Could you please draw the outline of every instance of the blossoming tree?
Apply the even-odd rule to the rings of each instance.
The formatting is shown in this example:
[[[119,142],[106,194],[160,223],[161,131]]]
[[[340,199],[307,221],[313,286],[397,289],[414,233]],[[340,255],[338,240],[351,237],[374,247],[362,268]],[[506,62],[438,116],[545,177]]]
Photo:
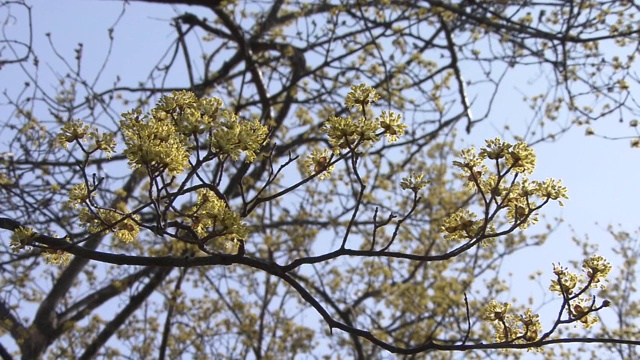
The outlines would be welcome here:
[[[621,46],[621,54],[637,37],[633,6],[626,2],[541,3],[516,1],[330,2],[152,1],[144,2],[199,5],[213,21],[179,8],[170,23],[177,33],[172,48],[184,58],[185,84],[175,88],[157,80],[179,70],[176,56],[165,66],[154,66],[146,83],[98,88],[82,77],[82,44],[53,95],[38,83],[40,61],[29,41],[4,38],[15,58],[0,58],[1,72],[19,66],[31,80],[32,94],[9,93],[0,174],[2,248],[1,357],[64,358],[293,358],[311,353],[326,357],[382,358],[391,352],[406,357],[449,358],[452,351],[464,351],[463,357],[518,356],[529,350],[553,357],[566,349],[557,344],[592,342],[611,347],[640,345],[625,331],[590,338],[562,333],[564,327],[590,329],[621,294],[619,286],[602,296],[612,265],[586,247],[583,259],[570,267],[549,263],[555,278],[548,279],[547,290],[560,300],[552,327],[544,328],[536,309],[504,300],[510,290],[500,275],[501,258],[545,241],[553,227],[537,224],[545,207],[561,205],[568,193],[560,180],[535,177],[536,158],[532,144],[633,105],[629,82],[633,55],[604,58],[597,47],[607,41]],[[471,95],[497,92],[505,75],[531,63],[554,77],[549,94],[529,94],[525,100],[537,111],[528,124],[541,130],[530,135],[488,139],[483,147],[457,150],[456,133],[470,133],[493,113],[494,99],[476,105]],[[0,3],[12,19],[19,12],[27,23],[34,9],[19,0]],[[563,113],[578,119],[566,126],[550,127]],[[193,55],[199,38],[206,42],[198,61]],[[484,71],[465,73],[468,61]],[[117,39],[117,28],[109,30],[110,41]]]

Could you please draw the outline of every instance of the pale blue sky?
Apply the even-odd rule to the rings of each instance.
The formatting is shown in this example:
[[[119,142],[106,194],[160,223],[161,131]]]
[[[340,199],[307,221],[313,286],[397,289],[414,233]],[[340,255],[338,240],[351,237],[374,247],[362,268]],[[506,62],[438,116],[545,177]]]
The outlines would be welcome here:
[[[569,198],[562,209],[553,203],[543,211],[549,218],[560,214],[566,221],[542,248],[532,249],[506,260],[505,269],[513,270],[514,294],[524,302],[529,295],[539,296],[541,290],[528,280],[528,274],[541,268],[549,279],[552,275],[551,263],[580,259],[581,254],[573,248],[570,232],[567,225],[571,224],[578,234],[589,234],[591,240],[599,243],[603,253],[608,255],[612,242],[604,228],[609,224],[622,224],[624,230],[633,231],[639,226],[637,211],[640,200],[638,188],[640,150],[630,148],[628,141],[612,141],[584,136],[585,128],[576,128],[552,143],[537,144],[538,166],[533,178],[561,178],[569,190]],[[59,52],[70,58],[78,42],[84,43],[84,74],[92,80],[107,52],[107,28],[113,25],[123,7],[121,1],[32,1],[35,48],[42,64],[41,83],[55,85],[55,81],[46,67],[48,61],[53,69],[61,69],[61,62],[52,59],[44,34],[50,32]],[[155,61],[167,50],[174,31],[166,24],[174,14],[169,6],[134,3],[129,6],[124,17],[115,29],[116,46],[100,83],[105,87],[112,82],[115,74],[119,74],[123,80],[122,84],[134,84],[148,75],[151,63],[148,59]],[[508,80],[501,90],[498,104],[492,113],[491,120],[476,127],[469,139],[460,131],[464,144],[482,145],[484,138],[494,137],[503,123],[517,124],[517,118],[528,111],[518,91],[532,93],[535,86],[527,83],[527,73]],[[632,134],[632,130],[618,123],[617,118],[601,120],[596,129],[607,134],[624,136]],[[0,87],[23,86],[22,74],[15,67],[0,71]],[[0,118],[5,119],[7,109],[0,106]],[[19,23],[14,30],[22,31]],[[197,13],[197,7],[188,9]],[[554,314],[556,308],[552,308],[549,314]]]

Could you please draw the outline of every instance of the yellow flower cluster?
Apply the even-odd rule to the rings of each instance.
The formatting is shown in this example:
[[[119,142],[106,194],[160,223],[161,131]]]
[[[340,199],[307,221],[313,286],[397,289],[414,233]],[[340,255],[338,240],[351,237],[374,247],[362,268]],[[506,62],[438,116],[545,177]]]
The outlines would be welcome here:
[[[394,142],[398,140],[399,136],[403,135],[407,125],[401,122],[401,115],[397,114],[392,111],[382,111],[381,115],[379,116],[378,121],[380,126],[384,131],[386,137],[389,142]]]
[[[380,99],[380,95],[371,87],[365,84],[351,86],[351,90],[347,95],[345,103],[348,108],[355,107],[363,113],[356,121],[349,116],[343,117],[332,116],[327,119],[322,127],[322,131],[328,135],[330,144],[336,154],[345,149],[353,150],[361,145],[369,146],[379,140],[379,135],[384,134],[389,142],[394,142],[398,140],[399,136],[402,136],[407,126],[401,122],[401,115],[390,111],[383,111],[380,116],[373,120],[368,119],[365,109],[374,102]]]
[[[349,108],[356,107],[359,111],[364,111],[364,109],[380,99],[380,95],[371,86],[364,84],[351,86],[351,91],[347,95],[345,101],[345,105]]]
[[[332,158],[331,154],[328,149],[324,149],[320,150],[315,149],[311,151],[310,155],[306,156],[303,163],[306,170],[308,176],[319,174],[319,179],[322,180],[329,178],[331,173],[334,169],[335,165],[329,165]]]
[[[268,128],[263,125],[257,120],[251,121],[240,121],[237,116],[228,110],[222,110],[215,124],[215,128],[211,137],[210,145],[213,150],[223,155],[230,156],[233,160],[237,160],[243,151],[246,156],[246,161],[251,162],[255,160],[257,154],[267,140]]]
[[[407,190],[408,189],[416,193],[427,185],[429,184],[429,180],[424,180],[424,173],[413,173],[408,177],[404,177],[401,181],[400,185],[403,190]]]
[[[442,231],[445,232],[445,239],[449,240],[454,239],[470,239],[476,236],[479,227],[482,223],[482,221],[476,219],[477,215],[467,209],[460,209],[445,219],[442,226]]]
[[[467,187],[480,193],[486,206],[493,206],[498,210],[506,209],[506,216],[512,224],[517,224],[522,230],[538,221],[536,210],[540,207],[539,203],[545,203],[551,200],[557,200],[562,207],[562,199],[568,199],[567,191],[560,180],[549,179],[542,181],[530,181],[526,176],[532,173],[535,167],[536,159],[534,152],[526,143],[519,142],[514,145],[506,142],[498,138],[486,140],[486,145],[477,152],[473,147],[461,151],[458,155],[460,159],[452,163],[463,171],[457,176],[465,181]],[[490,171],[487,164],[492,164],[494,169]],[[458,235],[462,235],[457,229]]]
[[[74,208],[78,208],[78,206],[83,204],[85,201],[89,200],[90,195],[87,188],[85,183],[81,183],[73,186],[69,192],[68,196],[69,200],[66,202],[67,206]],[[97,194],[94,191],[91,195],[94,196]]]
[[[222,99],[216,98],[207,98],[199,99],[191,92],[183,91],[174,92],[170,95],[166,95],[161,98],[155,108],[150,111],[154,118],[165,120],[169,120],[175,123],[178,132],[186,136],[194,136],[201,135],[212,129],[213,126],[223,105]]]
[[[86,141],[85,137],[90,133],[90,127],[79,120],[72,121],[66,122],[60,130],[60,132],[57,137],[57,141],[60,146],[67,148],[68,143],[71,143],[77,141]]]
[[[171,175],[181,174],[187,167],[190,155],[196,145],[208,144],[215,154],[221,156],[229,156],[236,161],[244,152],[247,161],[254,161],[258,153],[267,140],[268,128],[257,121],[240,120],[237,115],[223,108],[223,101],[217,98],[198,99],[192,92],[180,91],[162,97],[154,109],[147,115],[142,115],[140,110],[125,113],[121,122],[126,148],[124,152],[133,168],[144,166],[156,174],[166,170]],[[200,139],[201,135],[206,135],[206,139]]]
[[[603,257],[599,255],[594,255],[582,261],[582,269],[585,275],[581,277],[564,267],[554,264],[554,273],[557,277],[551,280],[550,290],[563,297],[567,304],[567,310],[570,320],[579,321],[585,328],[589,328],[594,324],[598,322],[598,318],[593,314],[598,310],[611,304],[606,300],[601,307],[595,307],[595,297],[591,297],[584,294],[587,288],[605,288],[604,283],[612,268],[611,263]]]
[[[31,245],[33,240],[38,234],[31,228],[21,226],[14,230],[13,234],[11,236],[9,246],[13,252],[17,252]],[[57,265],[68,265],[72,255],[62,250],[46,249],[42,252],[46,263]]]
[[[94,212],[90,211],[87,207],[82,208],[79,214],[79,221],[88,226],[88,230],[92,233],[107,232],[112,232],[115,238],[126,243],[134,241],[137,237],[140,231],[140,227],[138,224],[140,218],[136,215],[131,215],[124,204],[121,204],[118,210],[112,209],[98,209]]]
[[[71,259],[71,254],[68,253],[62,250],[48,249],[41,254],[45,257],[45,262],[49,264],[64,266],[68,265]]]
[[[344,117],[339,117],[331,116],[325,123],[322,129],[329,137],[329,141],[335,152],[339,154],[340,150],[348,149],[352,150],[363,144],[368,146],[378,141],[379,137],[376,133],[379,128],[379,123],[361,116],[356,122],[350,116]]]
[[[244,240],[248,235],[248,230],[245,224],[241,222],[241,217],[235,212],[228,208],[227,204],[212,191],[207,189],[199,189],[197,192],[197,201],[189,216],[191,220],[191,227],[201,239],[210,239],[206,245],[218,249],[220,244],[225,248]]]
[[[115,141],[115,133],[101,133],[96,129],[92,129],[80,120],[76,120],[67,122],[62,126],[56,140],[57,144],[66,149],[69,143],[78,142],[86,142],[88,137],[93,140],[90,149],[86,150],[89,154],[99,150],[104,152],[108,159],[115,150],[116,143]]]
[[[574,294],[575,289],[579,282],[579,278],[577,274],[569,272],[567,268],[564,268],[559,265],[554,264],[554,273],[557,277],[557,279],[552,279],[551,281],[550,290],[559,294],[560,295],[566,295],[570,296]]]
[[[542,327],[538,314],[533,314],[531,309],[527,309],[524,314],[519,316],[509,313],[510,303],[502,303],[492,300],[485,308],[481,316],[483,320],[489,322],[493,325],[495,332],[495,342],[501,342],[522,343],[529,343],[538,340],[542,331]]]
[[[17,252],[23,249],[30,244],[32,240],[38,234],[31,228],[21,226],[16,229],[12,234],[10,238],[10,247],[13,252]]]
[[[583,261],[582,269],[585,273],[587,277],[591,282],[591,287],[598,287],[604,290],[605,286],[603,282],[612,270],[612,264],[602,256],[598,255],[593,255]]]
[[[121,126],[126,147],[124,153],[129,160],[130,166],[134,169],[142,166],[147,168],[151,174],[161,173],[167,170],[171,176],[182,173],[187,167],[190,154],[188,150],[187,138],[178,132],[174,122],[161,118],[143,116],[140,109],[122,114]]]

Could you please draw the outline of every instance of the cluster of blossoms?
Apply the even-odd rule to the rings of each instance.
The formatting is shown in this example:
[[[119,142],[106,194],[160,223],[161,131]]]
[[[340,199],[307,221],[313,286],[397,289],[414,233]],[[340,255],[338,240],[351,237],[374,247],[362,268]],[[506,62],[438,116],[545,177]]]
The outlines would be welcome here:
[[[25,248],[31,244],[31,242],[37,235],[33,229],[28,227],[18,227],[12,234],[10,240],[10,247],[13,252],[17,252]]]
[[[248,121],[240,119],[235,113],[223,108],[223,101],[217,98],[197,98],[192,92],[180,91],[161,97],[156,106],[147,113],[135,110],[123,114],[120,122],[124,145],[123,153],[127,158],[132,170],[143,166],[151,177],[162,176],[165,172],[174,177],[191,168],[190,160],[194,151],[207,150],[209,158],[238,160],[242,155],[248,163],[254,161],[268,139],[269,129],[256,120]],[[69,190],[66,205],[69,209],[79,209],[79,222],[92,233],[112,233],[115,239],[129,243],[137,238],[141,229],[139,216],[131,214],[123,202],[113,208],[97,206],[91,199],[97,195],[97,189],[90,189],[88,184],[83,183],[74,186]],[[247,236],[246,226],[240,222],[240,216],[229,209],[225,202],[218,198],[209,190],[198,191],[198,202],[187,218],[194,231],[200,238],[227,244],[242,240]],[[66,148],[71,144],[77,144],[87,156],[102,150],[109,158],[116,148],[115,133],[100,133],[80,120],[64,123],[57,137],[57,143]],[[21,230],[15,233],[11,246],[16,251],[23,248],[29,241],[29,234]],[[60,253],[52,250],[44,253],[51,262],[61,263]],[[322,161],[321,157],[330,154],[323,152],[314,154],[316,167]],[[90,141],[91,147],[85,146]],[[332,166],[325,169],[330,171]]]
[[[467,209],[460,209],[452,214],[444,220],[442,227],[445,239],[449,240],[464,239],[471,239],[478,235],[484,222],[481,220],[477,220],[477,214]]]
[[[527,309],[524,314],[518,315],[509,313],[510,303],[502,303],[492,300],[485,308],[481,316],[483,320],[491,323],[495,331],[495,342],[528,343],[538,340],[542,331],[542,326],[538,314],[533,314],[531,309]]]
[[[411,175],[402,179],[400,185],[403,190],[410,190],[416,193],[422,189],[429,184],[429,180],[424,179],[424,173],[412,173]]]
[[[594,297],[588,297],[583,295],[586,290],[590,288],[596,288],[605,289],[606,278],[611,271],[612,267],[610,262],[600,255],[593,255],[583,261],[582,265],[583,275],[581,276],[568,270],[567,268],[554,264],[554,273],[557,279],[553,279],[549,289],[562,297],[566,303],[567,312],[570,320],[575,321],[579,321],[585,328],[589,328],[594,324],[598,322],[598,318],[592,314],[603,307],[609,306],[609,302],[605,301],[600,307],[596,307]]]
[[[97,194],[94,192],[90,194],[88,189],[85,183],[81,183],[73,186],[70,190],[68,194],[69,199],[66,203],[66,205],[72,208],[76,208],[76,209],[90,199],[91,196],[95,196]]]
[[[191,227],[195,232],[199,238],[207,241],[206,246],[213,251],[224,252],[226,253],[235,250],[240,242],[244,241],[248,235],[248,230],[245,223],[241,222],[241,217],[235,212],[229,209],[225,201],[221,199],[212,191],[208,189],[199,189],[197,192],[197,202],[188,215],[191,222]]]
[[[255,160],[257,154],[267,140],[268,128],[257,121],[249,121],[240,119],[235,113],[223,108],[223,103],[221,99],[215,97],[198,99],[192,92],[180,91],[162,97],[157,105],[151,112],[151,118],[168,122],[174,126],[176,133],[190,140],[190,146],[186,146],[187,152],[202,141],[199,136],[207,134],[205,141],[213,152],[221,156],[228,156],[236,161],[243,152],[250,163]]]
[[[307,156],[306,156],[303,162],[303,165],[308,175],[312,175],[319,174],[318,179],[323,180],[329,178],[331,173],[334,169],[336,165],[329,165],[333,156],[328,149],[323,149],[321,150],[315,149]]]
[[[56,140],[59,145],[66,149],[70,143],[76,143],[81,145],[89,139],[91,140],[91,147],[87,149],[82,148],[89,154],[99,151],[104,152],[107,158],[110,158],[112,153],[114,153],[116,144],[114,133],[102,133],[86,124],[78,120],[65,123],[60,130]]]
[[[599,321],[594,313],[605,307],[609,306],[610,302],[606,300],[598,307],[595,303],[595,296],[589,297],[585,296],[585,292],[591,288],[597,288],[604,289],[604,283],[612,268],[610,262],[600,255],[593,255],[582,262],[583,277],[559,265],[554,264],[554,273],[556,278],[551,280],[549,290],[563,297],[563,306],[567,310],[568,320],[561,320],[561,323],[580,323],[586,330]],[[538,315],[534,314],[528,308],[523,315],[517,316],[509,313],[510,303],[501,303],[493,300],[484,308],[481,318],[492,324],[495,330],[495,342],[531,343],[539,339],[542,329]]]
[[[490,209],[494,212],[506,210],[506,216],[510,223],[524,229],[538,221],[536,211],[550,200],[556,200],[563,206],[561,199],[567,199],[567,190],[562,184],[561,180],[549,179],[542,181],[531,181],[526,177],[531,174],[535,168],[536,158],[532,149],[522,141],[512,145],[498,138],[486,140],[486,145],[477,152],[473,147],[461,151],[459,155],[460,159],[452,163],[462,171],[457,176],[464,181],[468,188],[479,193],[483,199],[484,207]],[[465,210],[465,212],[457,212],[444,220],[442,228],[446,239],[471,239],[479,234],[479,230],[490,231],[482,228],[484,220],[475,220],[476,214]],[[492,164],[494,169],[490,170],[486,163]]]
[[[155,108],[145,115],[139,109],[122,114],[121,127],[125,145],[124,154],[128,157],[131,168],[146,167],[154,176],[166,171],[171,175],[177,175],[189,168],[189,159],[194,148],[206,143],[217,156],[229,156],[235,161],[244,153],[247,161],[254,161],[258,153],[267,140],[268,128],[257,121],[247,121],[239,119],[237,115],[223,108],[222,100],[215,98],[198,99],[192,92],[180,91],[162,97]],[[91,139],[93,144],[89,150],[83,149],[88,155],[99,150],[105,152],[108,158],[115,150],[115,133],[101,133],[80,121],[71,121],[63,125],[57,138],[57,142],[66,149],[70,142],[81,145]]]
[[[30,246],[32,242],[38,235],[32,228],[20,226],[16,229],[11,236],[9,246],[13,252],[17,252]],[[67,265],[71,259],[71,254],[68,253],[62,250],[44,248],[42,253],[46,263],[57,265]]]
[[[182,173],[188,166],[189,156],[187,137],[179,133],[174,123],[161,118],[143,116],[141,110],[136,110],[125,113],[121,122],[121,127],[126,147],[124,152],[132,169],[142,166],[148,169],[151,174],[161,173],[167,170],[170,175],[176,175]]]
[[[71,259],[71,254],[63,250],[57,249],[46,249],[42,254],[44,257],[46,263],[54,265],[67,266]]]
[[[376,118],[367,115],[367,110],[372,104],[380,99],[380,95],[372,87],[365,84],[353,85],[345,100],[345,104],[349,109],[356,108],[360,114],[355,118],[348,116],[330,116],[325,122],[321,130],[328,136],[331,149],[338,156],[343,150],[356,151],[360,146],[368,147],[379,141],[382,134],[390,142],[395,142],[403,135],[407,126],[402,121],[402,116],[391,111],[384,111]],[[319,174],[322,179],[329,177],[329,173],[333,170],[333,166],[328,165],[328,150],[314,150],[304,161],[304,166],[307,171],[307,175],[314,175]]]
[[[112,232],[115,238],[126,243],[131,242],[136,239],[140,231],[139,223],[140,219],[137,215],[131,215],[124,203],[119,203],[116,209],[112,209],[100,208],[95,210],[91,210],[87,207],[83,207],[80,211],[79,216],[80,223],[85,225],[91,233]]]

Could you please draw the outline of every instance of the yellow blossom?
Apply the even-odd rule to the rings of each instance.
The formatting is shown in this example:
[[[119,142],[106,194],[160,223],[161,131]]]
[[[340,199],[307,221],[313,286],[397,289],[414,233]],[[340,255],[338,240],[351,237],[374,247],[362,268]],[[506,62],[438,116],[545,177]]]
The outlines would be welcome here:
[[[130,215],[125,207],[121,211],[113,209],[98,209],[93,213],[86,207],[81,209],[79,216],[79,221],[88,226],[88,230],[92,233],[105,232],[112,232],[115,238],[126,243],[131,242],[137,238],[141,227],[138,224],[140,218],[136,215]]]
[[[459,152],[458,155],[463,161],[454,161],[453,165],[466,170],[475,169],[483,164],[484,158],[477,155],[474,147],[469,147],[471,148],[464,149]]]
[[[46,249],[42,254],[45,259],[45,262],[49,264],[64,266],[68,265],[71,259],[71,254],[62,250]]]
[[[303,163],[306,170],[308,176],[319,174],[319,179],[322,180],[329,178],[331,173],[334,169],[335,165],[328,165],[331,160],[331,155],[329,149],[324,149],[320,150],[314,149],[305,159]]]
[[[489,304],[484,308],[482,315],[482,319],[486,321],[500,321],[504,320],[510,307],[510,303],[499,303],[495,300],[491,300]]]
[[[268,128],[263,125],[256,120],[252,121],[240,120],[237,115],[226,109],[220,112],[220,116],[215,125],[215,129],[210,140],[211,149],[219,154],[230,156],[233,160],[237,160],[243,151],[246,155],[246,161],[251,162],[255,160],[257,154],[267,140]]]
[[[64,148],[67,148],[68,143],[71,143],[75,141],[85,141],[90,129],[89,125],[84,124],[81,120],[74,120],[72,121],[66,122],[60,130],[60,132],[57,137],[57,143]]]
[[[173,94],[162,96],[155,108],[151,112],[153,117],[173,121],[178,131],[182,134],[188,137],[201,135],[213,128],[223,104],[222,100],[218,98],[206,98],[198,99],[192,92],[184,91],[174,91]]]
[[[542,329],[538,314],[534,314],[531,309],[527,309],[524,314],[518,316],[509,313],[510,307],[510,303],[499,303],[492,299],[489,304],[484,308],[481,316],[482,320],[489,322],[493,325],[495,332],[495,338],[496,342],[513,341],[517,343],[532,342],[538,340]]]
[[[22,249],[31,244],[31,241],[38,235],[32,228],[19,226],[21,227],[16,228],[10,238],[10,242],[9,246],[13,252],[17,252]]]
[[[591,286],[594,287],[605,288],[603,281],[609,274],[612,268],[611,263],[602,256],[598,255],[593,255],[583,261],[582,267],[585,272],[587,276],[591,281]]]
[[[542,331],[542,325],[539,318],[539,314],[533,314],[531,309],[527,309],[524,315],[521,315],[519,319],[523,327],[522,331],[522,335],[525,341],[529,342],[533,342],[538,340]]]
[[[376,133],[380,125],[376,122],[367,120],[364,116],[357,121],[353,121],[350,117],[339,117],[331,116],[324,124],[321,130],[329,135],[329,141],[336,153],[341,149],[347,149],[355,147],[363,143],[370,144],[378,140]]]
[[[210,245],[220,243],[225,244],[229,241],[235,244],[247,238],[248,232],[246,225],[241,220],[240,215],[228,208],[227,204],[212,191],[208,189],[197,189],[198,200],[189,215],[191,222],[191,226],[198,236],[205,239],[210,238],[207,243]]]
[[[531,174],[535,167],[536,161],[536,157],[533,149],[529,147],[526,143],[522,142],[517,142],[508,153],[506,157],[506,162],[507,166],[511,168],[515,171],[520,173]]]
[[[535,225],[538,221],[538,215],[532,211],[537,205],[527,197],[519,196],[513,196],[506,202],[507,208],[507,218],[514,224],[518,224],[519,229],[526,229],[530,225]]]
[[[562,267],[558,264],[553,264],[554,268],[554,273],[557,278],[551,280],[552,283],[549,289],[554,292],[560,295],[571,295],[576,287],[579,279],[577,275],[568,271],[568,269]]]
[[[68,195],[69,199],[66,204],[71,207],[76,208],[80,205],[89,200],[89,192],[85,183],[81,183],[73,186],[70,191]],[[97,194],[93,191],[90,196],[94,196]]]
[[[345,105],[349,108],[355,107],[361,111],[372,103],[380,99],[380,95],[372,87],[365,84],[351,86],[351,91],[347,95],[345,102]]]
[[[11,185],[13,184],[13,180],[10,179],[4,172],[0,172],[0,185]]]
[[[482,220],[475,220],[477,215],[467,209],[461,209],[444,219],[441,230],[444,234],[444,238],[448,240],[455,240],[472,239],[477,235],[483,222]]]
[[[581,297],[575,300],[572,304],[567,310],[572,318],[580,322],[585,329],[588,329],[596,323],[598,322],[598,318],[592,314],[593,310],[590,304],[590,299]]]
[[[96,129],[96,131],[91,132],[90,136],[93,140],[93,147],[90,151],[95,151],[99,150],[104,152],[107,158],[110,158],[112,153],[115,152],[116,141],[115,140],[115,133],[99,133]]]
[[[397,141],[399,137],[403,135],[405,130],[408,126],[401,122],[401,115],[397,114],[392,111],[382,111],[382,112],[378,119],[380,126],[384,131],[385,136],[389,142],[393,142]]]
[[[547,179],[541,182],[537,181],[533,183],[535,188],[535,193],[544,198],[547,198],[553,200],[568,199],[567,192],[567,187],[562,186],[562,180]],[[559,201],[560,205],[563,205],[561,200]]]
[[[160,120],[154,117],[143,117],[140,110],[124,113],[121,125],[126,147],[124,154],[128,157],[130,166],[134,169],[143,166],[153,173],[159,173],[167,170],[170,175],[176,175],[181,173],[188,167],[189,153],[185,136],[177,132],[175,125],[169,120]]]
[[[496,160],[503,159],[511,148],[512,145],[503,141],[502,139],[498,138],[486,140],[485,141],[486,146],[480,150],[479,155],[481,158],[485,157],[492,160]]]
[[[429,180],[424,180],[424,173],[413,173],[408,177],[402,178],[400,185],[403,190],[407,190],[407,189],[411,190],[416,193],[423,188],[428,184],[429,184]]]

